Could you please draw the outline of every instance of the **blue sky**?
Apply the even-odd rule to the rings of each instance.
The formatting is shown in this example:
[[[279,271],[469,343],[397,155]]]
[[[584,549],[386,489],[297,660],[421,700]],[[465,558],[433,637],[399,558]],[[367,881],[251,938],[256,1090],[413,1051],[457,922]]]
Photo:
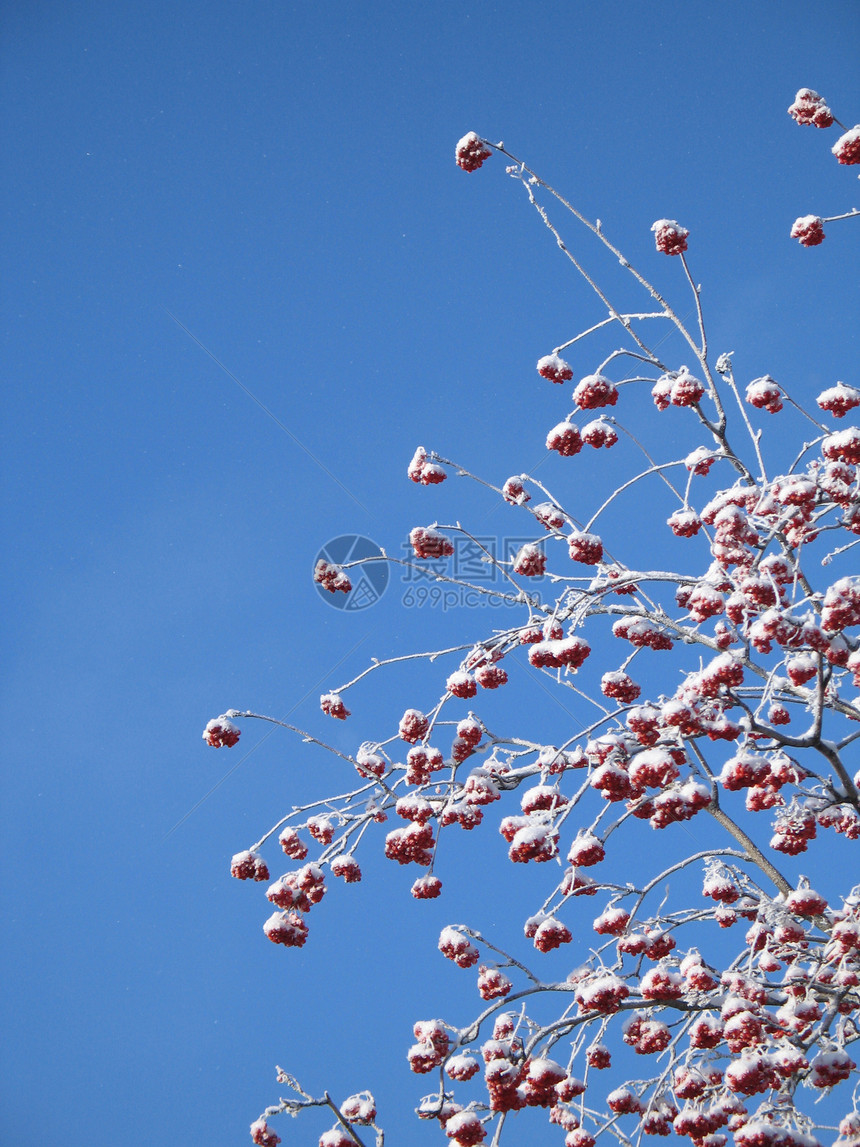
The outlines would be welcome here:
[[[365,849],[363,884],[334,890],[316,911],[307,948],[288,953],[265,942],[263,896],[229,877],[229,860],[289,808],[341,784],[331,757],[280,734],[269,738],[198,807],[194,806],[266,732],[246,724],[240,748],[214,753],[199,738],[206,720],[231,706],[285,716],[351,752],[403,709],[439,692],[425,668],[408,667],[356,694],[355,721],[333,729],[318,712],[318,695],[378,658],[488,631],[489,612],[406,607],[396,576],[379,606],[351,616],[320,601],[309,576],[316,553],[331,537],[358,531],[396,554],[412,525],[466,516],[486,534],[509,529],[493,500],[458,481],[428,492],[407,481],[404,468],[419,442],[497,481],[540,462],[546,430],[567,412],[535,375],[534,360],[600,316],[495,158],[470,177],[454,167],[453,143],[469,129],[506,144],[593,217],[668,290],[684,291],[676,266],[654,255],[650,224],[663,215],[685,223],[716,346],[732,351],[745,379],[769,372],[802,399],[840,378],[857,385],[857,226],[833,223],[823,246],[805,251],[787,237],[796,215],[838,213],[857,203],[857,181],[828,154],[836,133],[797,128],[784,111],[801,85],[822,91],[844,123],[858,120],[860,8],[850,0],[814,12],[805,3],[366,3],[8,2],[3,36],[4,488],[6,509],[4,854],[4,1133],[7,1141],[136,1147],[184,1136],[216,1145],[247,1141],[247,1125],[277,1094],[273,1064],[293,1070],[312,1091],[374,1089],[392,1143],[439,1140],[409,1114],[423,1084],[404,1065],[413,1020],[441,1013],[465,1021],[475,989],[433,951],[440,925],[467,918],[477,885],[486,901],[480,926],[503,934],[522,873],[504,888],[483,885],[481,844],[452,843],[448,899],[420,906],[407,895],[412,877]],[[546,701],[547,740],[563,736],[564,715]],[[324,1125],[309,1119],[288,1132],[309,1143]],[[171,318],[171,314],[251,391],[257,403]]]

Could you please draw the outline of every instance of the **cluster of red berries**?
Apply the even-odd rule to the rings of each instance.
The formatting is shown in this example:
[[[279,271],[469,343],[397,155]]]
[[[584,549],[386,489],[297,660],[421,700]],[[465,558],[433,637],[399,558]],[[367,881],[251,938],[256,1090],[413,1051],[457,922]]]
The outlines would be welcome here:
[[[291,826],[287,826],[282,831],[279,836],[278,840],[284,853],[292,859],[301,860],[307,856],[308,850],[306,845],[298,835],[297,831]]]
[[[855,466],[860,464],[860,428],[850,427],[826,437],[822,443],[822,456],[829,461],[846,463]]]
[[[782,398],[782,392],[777,382],[767,375],[753,381],[747,386],[745,396],[746,402],[757,408],[765,410],[770,413],[777,413],[782,410],[783,405]]]
[[[839,138],[831,149],[840,164],[849,165],[860,164],[860,124],[847,131]]]
[[[695,407],[705,394],[705,385],[691,374],[686,366],[681,366],[678,372],[673,372],[662,376],[654,385],[651,392],[657,410],[663,411],[671,405],[682,407]]]
[[[556,506],[552,503],[546,502],[536,506],[532,511],[537,520],[548,530],[556,530],[562,528],[566,522],[566,518],[563,512]]]
[[[662,1021],[647,1018],[643,1013],[635,1012],[625,1024],[623,1030],[623,1041],[633,1047],[634,1051],[639,1055],[655,1054],[664,1050],[671,1040],[671,1031]]]
[[[334,858],[329,865],[333,876],[341,877],[346,883],[356,883],[361,881],[362,875],[359,863],[351,856],[342,855]]]
[[[381,778],[388,768],[388,762],[383,756],[364,744],[355,755],[355,764],[356,770],[361,777],[366,778],[374,777]]]
[[[577,983],[575,990],[575,997],[580,1013],[597,1012],[604,1014],[614,1014],[623,1002],[630,994],[630,988],[622,979],[613,973],[603,971],[589,976]],[[598,1065],[587,1060],[592,1067]],[[606,1055],[608,1067],[608,1051]]]
[[[544,378],[556,384],[561,384],[572,379],[573,371],[569,364],[560,358],[556,353],[539,358],[537,365],[537,372]]]
[[[483,965],[479,968],[478,989],[481,998],[487,1001],[498,998],[503,998],[514,988],[511,980],[497,968],[491,968]]]
[[[506,684],[508,680],[508,676],[505,670],[500,666],[492,664],[482,666],[475,671],[475,679],[482,688],[492,690]]]
[[[425,449],[419,446],[416,450],[410,463],[407,471],[409,478],[413,481],[424,485],[439,484],[445,480],[447,475],[443,467],[436,463],[429,460]]]
[[[580,668],[592,650],[585,639],[574,635],[569,637],[546,641],[540,641],[531,645],[528,655],[529,663],[536,668],[568,668],[575,669]]]
[[[437,1020],[418,1021],[412,1028],[417,1042],[406,1052],[411,1070],[419,1074],[425,1074],[442,1064],[450,1048],[450,1039],[441,1021]]]
[[[636,647],[646,647],[655,650],[672,650],[674,643],[668,632],[661,626],[649,618],[635,615],[628,615],[621,618],[613,624],[612,631],[614,636],[625,639]]]
[[[425,783],[429,780],[432,773],[442,768],[444,763],[442,751],[435,747],[415,745],[407,754],[407,764],[406,781],[410,784],[420,785]]]
[[[308,933],[307,926],[295,911],[274,912],[263,925],[264,934],[273,942],[288,947],[302,947],[306,941]]]
[[[611,424],[601,418],[585,424],[581,432],[582,441],[595,449],[604,448],[609,449],[618,442],[618,436]]]
[[[616,905],[610,905],[594,920],[593,925],[594,931],[601,935],[619,935],[624,932],[630,919],[630,913]]]
[[[656,251],[670,255],[679,255],[687,250],[687,239],[690,232],[674,220],[660,219],[653,224],[651,230],[655,235]]]
[[[817,831],[816,818],[810,809],[796,806],[779,812],[774,827],[774,834],[770,842],[771,848],[788,855],[797,855],[807,850],[808,842],[816,837]]]
[[[468,699],[474,697],[477,692],[477,683],[472,675],[464,671],[460,670],[453,673],[449,676],[446,682],[446,689],[454,696],[463,699]]]
[[[599,536],[589,532],[574,530],[568,537],[568,551],[571,559],[585,565],[598,565],[603,558],[603,544]]]
[[[450,539],[439,531],[431,527],[415,527],[410,531],[409,540],[416,557],[420,559],[437,559],[450,556],[454,553],[454,546]]]
[[[837,418],[842,418],[851,410],[860,406],[860,391],[840,381],[831,388],[826,389],[819,394],[816,401],[820,408],[827,411]]]
[[[531,500],[531,495],[526,492],[523,485],[523,479],[519,476],[512,476],[505,481],[502,488],[502,494],[505,500],[511,504],[519,505],[523,505]]]
[[[513,566],[514,572],[522,576],[533,577],[542,576],[545,572],[547,559],[545,554],[536,544],[528,543],[521,547],[515,557]]]
[[[546,437],[546,448],[556,452],[565,457],[571,457],[577,455],[582,450],[582,440],[579,429],[573,424],[568,421],[564,421],[552,428]]]
[[[615,406],[618,400],[618,391],[616,386],[607,378],[599,374],[585,376],[579,383],[573,393],[573,399],[580,410],[588,410],[602,408],[608,406]]]
[[[385,838],[384,851],[386,857],[403,865],[414,863],[427,868],[431,863],[434,840],[431,824],[414,822],[405,827],[392,830]]]
[[[407,709],[401,719],[399,725],[399,736],[405,741],[413,744],[426,736],[429,729],[429,719],[417,709]]]
[[[820,245],[826,236],[823,227],[823,220],[814,214],[796,218],[790,230],[790,237],[798,239],[801,245],[808,247]]]
[[[324,815],[310,816],[306,822],[308,831],[313,838],[323,845],[328,845],[333,840],[334,828],[330,818]]]
[[[319,559],[314,568],[314,581],[333,594],[338,591],[349,593],[352,589],[352,584],[348,576],[338,565]]]
[[[622,704],[628,704],[635,700],[641,693],[641,687],[624,672],[618,670],[605,673],[601,679],[600,687],[603,694],[618,701]]]
[[[281,1141],[280,1137],[273,1131],[269,1128],[265,1119],[261,1117],[251,1124],[250,1130],[253,1143],[260,1147],[276,1147]]]
[[[373,1123],[377,1115],[375,1100],[370,1092],[366,1091],[348,1097],[341,1105],[340,1112],[343,1118],[352,1124],[367,1125]]]
[[[816,92],[808,88],[802,88],[797,93],[793,102],[788,109],[788,114],[794,118],[799,125],[811,125],[822,129],[831,127],[835,122],[830,109],[827,105],[825,99]]]
[[[318,1147],[354,1147],[355,1141],[341,1126],[335,1126],[321,1135],[318,1143]]]
[[[346,707],[341,697],[335,693],[329,693],[321,696],[320,701],[320,706],[323,713],[337,719],[344,720],[350,715],[350,711]]]
[[[509,817],[502,821],[500,832],[510,841],[509,854],[510,860],[516,863],[526,863],[533,861],[540,863],[551,860],[557,853],[558,841],[558,832],[551,825],[529,817]]]
[[[455,159],[458,166],[465,171],[472,172],[480,168],[487,159],[491,157],[492,151],[480,137],[475,132],[469,132],[458,141],[455,150]]]
[[[416,879],[411,888],[411,893],[414,898],[419,899],[434,899],[440,897],[442,886],[442,881],[434,875],[426,875]]]
[[[202,735],[203,739],[212,747],[233,747],[239,740],[241,732],[225,714],[208,722]]]
[[[467,1109],[456,1112],[445,1121],[445,1133],[451,1141],[452,1147],[474,1147],[486,1138],[486,1132],[477,1112]]]
[[[243,880],[251,879],[257,881],[264,881],[270,878],[269,869],[260,854],[254,851],[246,850],[233,855],[231,862],[231,875],[235,878]]]

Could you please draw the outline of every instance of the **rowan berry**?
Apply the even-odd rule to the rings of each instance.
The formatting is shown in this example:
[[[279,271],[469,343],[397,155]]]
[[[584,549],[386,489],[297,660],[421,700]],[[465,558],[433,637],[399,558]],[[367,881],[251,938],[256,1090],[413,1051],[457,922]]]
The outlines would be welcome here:
[[[202,736],[211,747],[233,747],[239,740],[241,732],[225,714],[208,722]]]
[[[480,137],[474,132],[469,132],[458,141],[455,150],[455,159],[458,166],[466,172],[472,172],[480,168],[487,159],[491,157],[492,151]]]
[[[798,239],[801,245],[808,247],[819,245],[823,242],[825,235],[823,228],[823,222],[821,218],[813,215],[808,215],[796,219],[791,228],[790,237]]]
[[[273,1131],[269,1127],[265,1119],[261,1117],[250,1126],[252,1142],[260,1147],[276,1147],[281,1141],[280,1137]]]
[[[573,375],[572,367],[557,355],[553,353],[539,359],[537,365],[538,373],[544,378],[554,383],[561,384],[572,379]]]
[[[651,230],[655,235],[656,251],[670,255],[678,255],[687,250],[687,238],[690,232],[674,220],[660,219],[652,225]]]
[[[615,385],[607,378],[599,374],[585,376],[579,383],[573,393],[573,399],[580,410],[588,410],[601,408],[607,406],[615,406],[618,399],[618,391]]]
[[[582,450],[582,440],[578,428],[572,423],[566,421],[558,424],[548,433],[546,440],[546,449],[555,451],[565,457],[573,457]]]
[[[860,125],[856,125],[841,136],[831,149],[840,164],[851,165],[860,164]]]
[[[344,720],[350,716],[350,712],[346,707],[341,697],[335,693],[321,695],[320,701],[320,705],[322,712],[336,719]]]
[[[835,122],[830,109],[823,97],[816,92],[808,88],[802,88],[797,93],[794,101],[787,110],[799,125],[811,125],[822,129],[830,127]]]
[[[768,374],[748,384],[746,389],[745,398],[750,405],[760,409],[764,409],[770,413],[778,413],[782,408],[782,393],[778,384]]]

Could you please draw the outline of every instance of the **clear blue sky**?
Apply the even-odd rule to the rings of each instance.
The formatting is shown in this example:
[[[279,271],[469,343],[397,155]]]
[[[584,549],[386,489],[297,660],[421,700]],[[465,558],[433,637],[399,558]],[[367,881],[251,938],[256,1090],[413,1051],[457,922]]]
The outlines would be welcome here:
[[[534,360],[599,315],[494,159],[471,177],[454,167],[453,143],[469,129],[505,141],[671,287],[677,266],[657,262],[648,228],[657,217],[679,218],[690,230],[693,273],[702,281],[715,345],[733,351],[743,378],[770,373],[801,397],[856,374],[858,227],[834,223],[823,246],[805,251],[787,237],[796,215],[836,213],[858,203],[858,182],[828,154],[836,133],[796,128],[785,112],[800,85],[819,89],[847,124],[860,119],[860,7],[852,0],[827,5],[723,3],[326,3],[7,0],[2,38],[2,200],[5,548],[3,982],[5,1142],[136,1147],[181,1140],[219,1145],[247,1142],[247,1125],[276,1094],[275,1062],[338,1097],[372,1086],[393,1144],[440,1141],[409,1114],[424,1082],[405,1069],[412,1021],[438,1014],[463,1022],[475,1007],[474,985],[433,951],[440,925],[462,919],[503,935],[509,891],[481,885],[479,841],[451,845],[448,900],[416,905],[406,892],[413,876],[363,850],[364,884],[333,890],[311,918],[311,939],[300,953],[275,948],[260,932],[268,908],[259,890],[229,879],[229,859],[290,807],[340,784],[333,759],[279,734],[267,740],[186,819],[181,820],[265,732],[246,724],[240,749],[212,752],[199,739],[205,722],[229,706],[285,715],[352,752],[363,738],[389,734],[392,712],[439,694],[419,669],[367,686],[353,721],[335,729],[318,712],[318,694],[380,657],[492,628],[487,609],[453,615],[403,606],[397,579],[378,607],[350,616],[320,602],[308,575],[317,550],[332,537],[357,530],[396,553],[412,525],[470,515],[476,529],[502,529],[489,501],[457,481],[431,492],[407,482],[404,468],[419,442],[498,480],[538,462],[546,429],[567,412],[535,375]],[[287,435],[168,315],[169,310],[290,429]],[[311,1144],[324,1125],[309,1119],[280,1132]],[[563,714],[547,702],[547,740],[560,736]],[[487,919],[468,911],[477,886]]]

